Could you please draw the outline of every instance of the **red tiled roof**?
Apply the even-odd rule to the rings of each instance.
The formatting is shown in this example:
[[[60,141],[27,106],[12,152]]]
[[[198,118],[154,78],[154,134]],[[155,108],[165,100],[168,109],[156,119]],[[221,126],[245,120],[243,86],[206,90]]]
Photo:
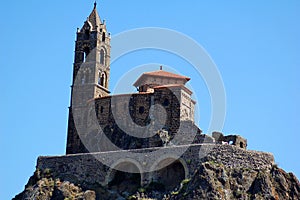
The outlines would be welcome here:
[[[186,79],[188,81],[191,79],[188,77],[176,74],[162,70],[157,70],[159,71],[147,72],[143,73],[143,75],[158,76],[163,77],[167,77],[181,79]]]
[[[143,78],[144,77],[150,76],[163,77],[168,78],[179,79],[188,81],[191,79],[188,77],[176,74],[162,70],[158,70],[158,71],[147,72],[143,73],[133,85],[135,86],[139,86],[140,82]]]

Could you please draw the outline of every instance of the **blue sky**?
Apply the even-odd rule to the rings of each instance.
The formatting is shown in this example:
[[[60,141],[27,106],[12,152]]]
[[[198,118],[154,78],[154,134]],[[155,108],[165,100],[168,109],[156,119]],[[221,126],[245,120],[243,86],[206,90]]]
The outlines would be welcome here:
[[[248,149],[270,152],[274,154],[276,162],[285,170],[294,172],[300,178],[299,140],[300,108],[299,60],[300,50],[300,1],[294,1],[238,1],[157,1],[136,1],[101,0],[98,4],[98,10],[102,19],[106,19],[107,26],[112,35],[134,28],[157,27],[172,29],[191,37],[205,49],[217,65],[225,86],[227,99],[226,103],[227,113],[223,132],[227,134],[236,133],[248,139]],[[67,115],[70,98],[70,90],[75,36],[76,28],[81,26],[93,7],[93,1],[79,1],[63,0],[44,1],[31,0],[27,1],[2,1],[0,8],[0,39],[1,71],[0,87],[2,93],[0,103],[0,125],[2,160],[0,175],[0,197],[7,200],[23,190],[25,185],[35,169],[37,157],[41,155],[60,155],[65,153]],[[111,67],[111,88],[112,90],[123,74],[137,66],[147,63],[158,63],[171,67],[180,73],[192,78],[190,82],[195,94],[200,112],[199,126],[205,131],[208,127],[211,111],[210,96],[204,81],[193,70],[189,63],[177,56],[161,51],[145,50],[131,53],[117,60]]]

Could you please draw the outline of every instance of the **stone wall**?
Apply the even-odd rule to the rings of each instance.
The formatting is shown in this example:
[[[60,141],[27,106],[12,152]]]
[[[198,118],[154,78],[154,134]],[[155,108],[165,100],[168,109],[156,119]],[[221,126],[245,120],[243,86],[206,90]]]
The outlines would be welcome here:
[[[166,147],[158,147],[145,149],[127,150],[111,152],[103,152],[83,154],[78,154],[62,156],[44,156],[38,158],[37,167],[40,171],[50,170],[54,177],[77,184],[81,184],[82,186],[87,188],[93,185],[107,185],[113,178],[115,170],[107,166],[112,166],[117,169],[123,170],[120,166],[129,166],[128,163],[136,168],[141,176],[141,184],[144,185],[154,180],[158,172],[164,168],[166,163],[171,164],[175,162],[179,163],[182,169],[183,173],[182,177],[189,178],[198,168],[202,162],[209,162],[223,165],[226,167],[234,168],[257,169],[270,169],[274,163],[274,159],[272,154],[254,151],[249,151],[230,145],[196,144],[189,146],[185,145]]]
[[[107,151],[115,150],[114,146],[120,149],[137,149],[153,147],[159,147],[163,145],[162,141],[156,133],[160,130],[168,131],[171,140],[174,140],[173,144],[189,144],[193,142],[195,136],[200,137],[201,131],[193,122],[187,123],[181,119],[182,115],[181,102],[181,88],[159,88],[153,93],[144,93],[117,95],[104,97],[93,100],[86,106],[75,108],[70,112],[69,123],[67,149],[67,154]],[[199,139],[194,141],[200,141]]]

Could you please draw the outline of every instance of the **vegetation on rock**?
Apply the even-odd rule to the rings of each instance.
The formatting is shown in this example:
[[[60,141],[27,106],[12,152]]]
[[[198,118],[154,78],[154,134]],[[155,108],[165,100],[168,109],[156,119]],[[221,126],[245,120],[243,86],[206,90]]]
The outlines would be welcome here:
[[[163,185],[157,182],[152,182],[148,185],[131,192],[120,192],[114,188],[95,186],[88,188],[81,188],[78,184],[77,186],[67,181],[63,181],[54,177],[48,169],[41,173],[38,169],[30,179],[24,191],[13,199],[15,200],[31,199],[50,200],[57,200],[61,199],[68,200],[85,200],[108,199],[148,200],[157,199],[165,200],[194,199],[212,199],[233,200],[237,199],[262,200],[268,199],[273,200],[281,200],[285,199],[300,200],[300,184],[296,177],[291,173],[287,173],[275,165],[271,168],[262,170],[245,168],[231,168],[215,162],[208,161],[204,163],[196,170],[191,178],[183,180],[174,191],[167,191]],[[130,185],[125,186],[130,188]]]

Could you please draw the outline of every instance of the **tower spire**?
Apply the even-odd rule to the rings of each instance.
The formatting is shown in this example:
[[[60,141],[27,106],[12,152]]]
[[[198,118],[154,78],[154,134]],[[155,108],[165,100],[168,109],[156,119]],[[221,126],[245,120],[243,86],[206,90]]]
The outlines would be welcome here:
[[[87,20],[89,23],[90,21],[90,23],[92,30],[97,30],[97,27],[100,27],[102,23],[102,22],[99,15],[97,11],[97,1],[94,2],[94,7]]]

